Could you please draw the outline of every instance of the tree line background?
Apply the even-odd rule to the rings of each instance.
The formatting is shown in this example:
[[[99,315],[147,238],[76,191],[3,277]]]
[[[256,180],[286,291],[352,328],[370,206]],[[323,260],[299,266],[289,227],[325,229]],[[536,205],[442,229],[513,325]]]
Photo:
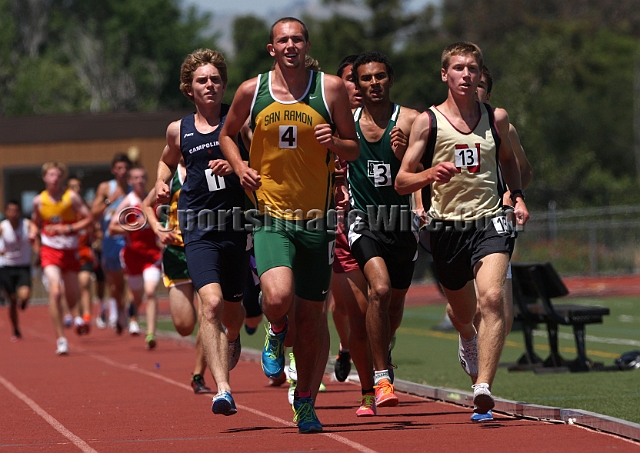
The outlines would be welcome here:
[[[334,73],[343,56],[374,49],[389,55],[397,77],[391,95],[395,102],[422,110],[445,99],[446,87],[439,79],[441,49],[454,41],[471,40],[480,45],[494,77],[492,104],[507,109],[534,169],[534,179],[527,192],[529,209],[543,209],[553,200],[560,209],[640,203],[638,188],[640,161],[634,150],[634,120],[640,123],[640,10],[634,0],[445,0],[418,11],[409,11],[405,0],[322,0],[332,14],[325,18],[301,17],[309,27],[312,45],[311,54],[326,72]],[[90,112],[180,110],[190,105],[178,89],[180,65],[187,54],[198,47],[218,48],[219,37],[208,32],[213,15],[184,7],[179,0],[0,0],[0,115],[9,116]],[[230,80],[225,99],[230,102],[239,83],[271,68],[272,60],[266,51],[270,23],[256,16],[239,16],[233,20],[233,55],[226,54]],[[640,148],[640,125],[635,140]]]

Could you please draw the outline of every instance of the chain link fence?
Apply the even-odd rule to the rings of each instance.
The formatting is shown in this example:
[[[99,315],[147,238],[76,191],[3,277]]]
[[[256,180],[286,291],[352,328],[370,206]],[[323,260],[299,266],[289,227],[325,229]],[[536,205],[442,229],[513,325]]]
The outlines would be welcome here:
[[[550,261],[561,275],[607,275],[640,273],[640,205],[634,205],[561,210],[557,210],[554,202],[550,202],[548,211],[530,212],[531,219],[518,235],[513,260],[526,262],[543,261]]]

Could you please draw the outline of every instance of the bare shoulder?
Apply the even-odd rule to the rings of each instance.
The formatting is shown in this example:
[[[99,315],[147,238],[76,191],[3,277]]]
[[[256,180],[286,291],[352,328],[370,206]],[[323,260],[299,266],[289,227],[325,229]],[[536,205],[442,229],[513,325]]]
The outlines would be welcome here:
[[[167,128],[166,134],[167,144],[172,145],[177,143],[179,147],[179,139],[180,135],[181,119],[180,120],[174,121],[169,124]]]
[[[502,108],[494,108],[494,116],[496,123],[505,122],[503,121],[508,121],[508,114],[506,110]]]
[[[108,193],[109,189],[109,181],[104,181],[100,183],[99,184],[96,190],[96,194],[103,194]]]
[[[84,201],[76,192],[72,191],[71,190],[70,199],[72,203],[75,207],[85,206]]]
[[[420,134],[424,133],[428,133],[431,125],[431,117],[427,111],[423,112],[418,114],[415,118],[413,122],[412,128],[412,132]]]
[[[404,132],[408,134],[412,126],[416,119],[420,114],[420,112],[414,109],[402,106],[400,110],[400,114],[399,115],[397,124],[402,130]]]
[[[168,125],[167,130],[167,136],[180,134],[179,133],[181,124],[181,119],[172,122]]]
[[[258,77],[256,77],[247,80],[240,85],[236,91],[234,99],[242,99],[248,97],[252,99],[258,84]]]
[[[335,89],[341,87],[339,86],[344,86],[342,79],[334,75],[326,73],[324,73],[324,81],[325,87],[332,89]]]

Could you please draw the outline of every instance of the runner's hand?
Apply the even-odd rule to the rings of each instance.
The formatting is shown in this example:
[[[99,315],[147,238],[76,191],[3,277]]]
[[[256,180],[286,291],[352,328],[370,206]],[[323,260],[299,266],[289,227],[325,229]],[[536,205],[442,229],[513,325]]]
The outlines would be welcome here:
[[[448,162],[442,162],[433,167],[430,168],[425,171],[431,172],[434,182],[445,183],[450,181],[452,177],[459,173],[454,163]]]
[[[213,174],[217,176],[225,176],[234,172],[229,162],[223,159],[217,159],[209,161],[208,167],[212,170]]]
[[[402,131],[399,127],[395,126],[391,129],[390,137],[390,141],[392,149],[395,154],[401,153],[402,154],[406,151],[408,144],[408,138]]]
[[[255,169],[245,166],[238,174],[242,187],[246,190],[250,191],[254,191],[258,189],[261,185],[261,177],[259,173]]]
[[[323,123],[315,126],[314,130],[315,132],[315,136],[318,142],[326,148],[330,148],[334,143],[334,138],[333,133],[331,129],[331,125],[327,123]]]
[[[168,184],[161,180],[156,181],[156,204],[165,204],[170,202],[170,189]]]

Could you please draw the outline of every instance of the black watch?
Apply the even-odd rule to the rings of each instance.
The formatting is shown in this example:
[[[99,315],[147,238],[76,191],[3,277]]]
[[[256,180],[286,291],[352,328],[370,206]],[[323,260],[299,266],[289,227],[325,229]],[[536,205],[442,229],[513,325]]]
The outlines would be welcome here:
[[[525,201],[525,193],[524,191],[520,189],[516,189],[516,190],[511,191],[510,196],[511,201],[515,204],[516,200],[516,196],[518,196],[519,195],[522,199],[522,201]]]

